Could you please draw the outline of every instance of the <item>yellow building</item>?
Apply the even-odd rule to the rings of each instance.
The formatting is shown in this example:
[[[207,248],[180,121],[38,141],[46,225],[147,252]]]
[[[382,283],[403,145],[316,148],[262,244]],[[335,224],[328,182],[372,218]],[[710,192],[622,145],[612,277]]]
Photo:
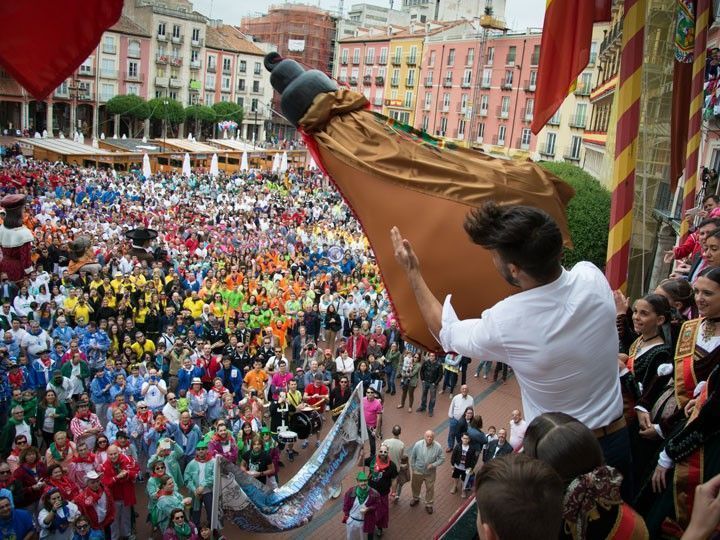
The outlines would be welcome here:
[[[390,38],[388,53],[388,74],[385,80],[383,114],[411,126],[414,126],[417,94],[420,81],[420,72],[423,56],[423,49],[425,38],[460,23],[459,21],[449,23],[411,23],[407,30],[394,34]]]

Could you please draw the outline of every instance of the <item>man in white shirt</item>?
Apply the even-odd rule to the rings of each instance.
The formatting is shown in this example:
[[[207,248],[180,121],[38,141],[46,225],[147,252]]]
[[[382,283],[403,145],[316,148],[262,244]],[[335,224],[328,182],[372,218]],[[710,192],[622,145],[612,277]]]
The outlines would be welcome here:
[[[169,422],[174,423],[178,423],[180,418],[180,412],[177,407],[177,399],[174,392],[170,392],[166,395],[167,401],[162,410],[162,414],[167,418]]]
[[[473,397],[469,395],[467,385],[463,384],[460,389],[460,394],[455,395],[452,399],[448,410],[449,424],[446,453],[451,453],[459,436],[457,436],[457,428],[464,415],[465,411],[468,407],[472,408],[474,405]]]
[[[165,396],[167,392],[166,382],[159,377],[155,368],[151,368],[148,373],[148,377],[141,387],[141,392],[143,399],[151,410],[155,413],[161,410],[165,404]]]
[[[524,411],[529,421],[543,412],[561,411],[576,417],[594,431],[602,447],[608,465],[615,466],[624,475],[623,494],[629,497],[632,493],[632,469],[628,431],[624,421],[617,360],[618,341],[612,292],[603,274],[592,263],[580,262],[569,271],[563,269],[560,262],[563,250],[562,233],[554,221],[546,212],[526,206],[501,207],[491,202],[469,212],[464,227],[474,243],[491,252],[495,266],[507,282],[521,290],[481,313],[480,319],[459,320],[452,307],[449,294],[443,305],[428,286],[420,271],[420,264],[408,240],[404,239],[396,227],[391,232],[397,261],[405,270],[419,306],[431,332],[437,337],[443,349],[469,357],[506,363],[513,368],[520,387]]]
[[[519,410],[513,410],[510,425],[510,432],[509,443],[517,453],[522,447],[525,434],[527,427],[527,422],[523,419]]]

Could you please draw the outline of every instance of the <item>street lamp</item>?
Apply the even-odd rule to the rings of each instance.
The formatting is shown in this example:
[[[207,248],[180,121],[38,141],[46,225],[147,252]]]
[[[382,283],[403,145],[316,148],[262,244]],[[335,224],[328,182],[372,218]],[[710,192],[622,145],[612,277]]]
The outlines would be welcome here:
[[[164,99],[163,102],[165,113],[163,117],[163,151],[166,151],[166,141],[167,125],[167,121],[168,107],[169,101],[166,99]]]

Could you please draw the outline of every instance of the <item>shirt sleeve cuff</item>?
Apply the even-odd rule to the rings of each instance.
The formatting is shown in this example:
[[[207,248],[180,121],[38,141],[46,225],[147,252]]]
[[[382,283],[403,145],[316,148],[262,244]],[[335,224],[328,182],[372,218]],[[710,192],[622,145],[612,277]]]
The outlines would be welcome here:
[[[634,408],[635,410],[640,412],[649,413],[649,412],[645,407],[638,405],[637,404]]]
[[[664,449],[660,454],[658,458],[658,465],[666,469],[669,469],[673,467],[674,463],[669,457]]]
[[[459,319],[451,304],[451,299],[452,295],[448,294],[445,299],[442,310],[440,336],[434,336],[444,349],[442,350],[450,351],[454,349],[450,346],[451,338],[451,326],[455,323],[459,322]]]
[[[664,439],[665,438],[661,428],[659,424],[653,424],[653,426],[655,430],[660,437]]]

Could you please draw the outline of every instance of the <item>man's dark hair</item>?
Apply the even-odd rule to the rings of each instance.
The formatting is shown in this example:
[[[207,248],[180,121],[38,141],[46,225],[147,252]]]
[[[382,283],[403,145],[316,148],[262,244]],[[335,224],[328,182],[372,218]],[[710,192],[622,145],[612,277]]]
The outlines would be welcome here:
[[[537,281],[546,282],[557,276],[559,264],[563,249],[563,241],[560,229],[551,216],[542,210],[526,206],[500,206],[493,202],[487,202],[482,206],[473,210],[467,215],[464,226],[465,230],[473,242],[488,250],[496,251],[505,264],[514,264]]]
[[[552,538],[558,538],[562,519],[564,486],[559,476],[548,464],[521,454],[511,454],[492,460],[485,464],[476,477],[476,501],[481,522],[489,525],[500,540],[522,539],[527,540],[546,540]]]
[[[401,426],[399,425],[394,425],[392,429],[392,434],[395,436],[399,436],[401,433]]]

